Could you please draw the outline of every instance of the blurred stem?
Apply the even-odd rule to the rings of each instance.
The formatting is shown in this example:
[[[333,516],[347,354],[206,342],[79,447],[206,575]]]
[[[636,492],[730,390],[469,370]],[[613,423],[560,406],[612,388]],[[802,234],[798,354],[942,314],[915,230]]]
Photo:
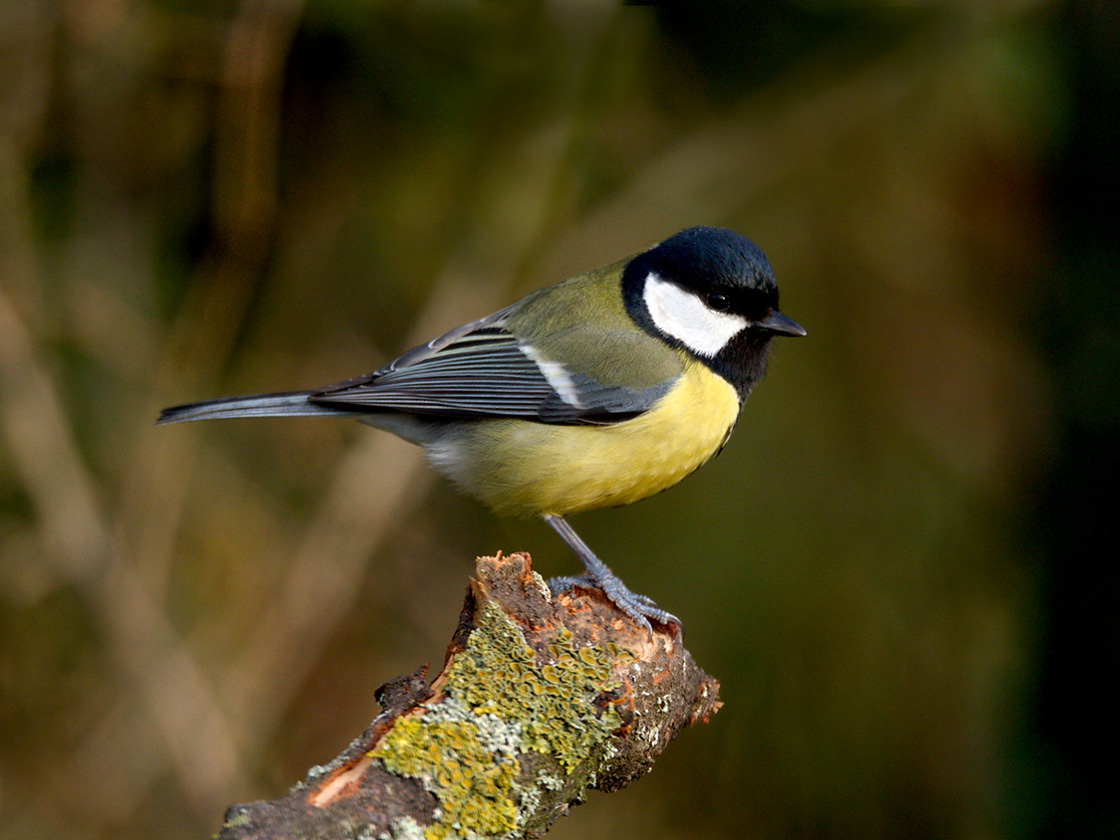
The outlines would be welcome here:
[[[245,0],[227,29],[224,41],[217,123],[214,127],[214,163],[211,248],[199,267],[172,329],[165,357],[154,371],[155,381],[164,385],[152,392],[151,417],[166,403],[163,394],[191,386],[191,372],[220,370],[225,366],[269,257],[276,217],[280,111],[284,64],[303,9],[300,0]],[[123,530],[132,535],[137,554],[145,558],[144,574],[150,579],[153,593],[165,590],[174,539],[182,513],[186,481],[160,482],[158,475],[188,475],[190,460],[181,437],[175,443],[147,428],[120,504]],[[158,486],[161,497],[154,505],[152,495]]]
[[[14,87],[4,102],[0,142],[0,253],[5,254],[0,274],[13,291],[0,290],[0,433],[36,514],[42,554],[60,584],[76,585],[105,629],[113,657],[134,682],[148,712],[161,734],[185,790],[201,813],[213,807],[239,773],[227,723],[189,651],[181,643],[157,602],[141,586],[130,561],[122,554],[97,503],[96,483],[83,461],[54,379],[44,362],[28,325],[39,321],[40,281],[34,246],[24,143],[40,132],[44,101],[20,92],[45,87],[52,77],[49,67],[49,18],[31,18],[37,24],[27,36],[19,78],[26,84]],[[181,716],[184,703],[194,712],[189,718]]]
[[[61,579],[77,585],[103,624],[115,659],[135,682],[149,714],[161,732],[186,792],[201,813],[221,802],[240,773],[230,727],[190,651],[181,642],[158,602],[152,598],[110,534],[96,503],[95,482],[84,465],[53,381],[40,363],[29,332],[15,314],[5,294],[0,296],[0,426],[17,470],[37,512],[46,551]]]
[[[62,515],[73,533],[76,511],[91,510],[79,543],[93,549],[104,569],[90,577],[89,602],[113,632],[116,651],[139,685],[147,710],[160,726],[168,751],[145,744],[129,713],[133,699],[121,695],[122,711],[106,714],[104,728],[95,730],[75,753],[83,759],[102,745],[126,743],[143,757],[147,773],[104,783],[114,792],[114,811],[127,814],[160,778],[163,758],[169,752],[184,788],[201,815],[227,802],[230,790],[247,786],[240,769],[238,728],[230,726],[206,679],[167,617],[164,593],[174,537],[181,517],[191,460],[186,442],[155,435],[149,421],[164,400],[158,387],[136,438],[116,513],[114,538],[94,510],[92,479],[86,475],[61,406],[40,398],[35,409],[37,437],[62,452],[67,469],[46,474],[58,485],[35,495],[47,506],[64,489],[87,504],[64,503]],[[245,0],[227,29],[220,83],[219,121],[215,128],[214,246],[192,283],[163,360],[152,369],[155,382],[182,382],[192,370],[220,370],[233,345],[266,262],[275,220],[279,109],[284,61],[303,6],[294,0]],[[45,462],[40,454],[26,458],[28,466]],[[101,762],[111,775],[115,768]]]

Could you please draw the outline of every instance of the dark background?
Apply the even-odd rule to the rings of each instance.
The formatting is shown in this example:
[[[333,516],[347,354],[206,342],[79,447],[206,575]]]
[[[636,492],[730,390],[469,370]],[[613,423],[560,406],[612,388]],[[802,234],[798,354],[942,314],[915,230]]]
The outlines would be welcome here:
[[[1118,634],[1115,555],[1120,287],[1117,157],[1119,6],[1101,2],[722,2],[619,7],[610,3],[377,3],[281,0],[14,0],[0,10],[0,836],[7,838],[197,838],[217,829],[226,804],[281,794],[313,764],[329,760],[374,716],[377,684],[443,657],[475,554],[528,549],[545,575],[574,572],[575,560],[543,524],[499,521],[428,474],[414,448],[354,423],[296,419],[154,428],[159,407],[207,397],[319,385],[372,369],[412,344],[493,310],[529,290],[641,249],[693,223],[732,226],[765,249],[781,282],[783,310],[808,328],[807,339],[782,342],[726,453],[678,487],[640,505],[577,517],[575,527],[628,582],[683,618],[695,658],[722,682],[725,707],[709,724],[684,732],[647,779],[614,796],[593,795],[551,837],[952,838],[1120,837],[1120,811],[1108,767],[1116,734]]]

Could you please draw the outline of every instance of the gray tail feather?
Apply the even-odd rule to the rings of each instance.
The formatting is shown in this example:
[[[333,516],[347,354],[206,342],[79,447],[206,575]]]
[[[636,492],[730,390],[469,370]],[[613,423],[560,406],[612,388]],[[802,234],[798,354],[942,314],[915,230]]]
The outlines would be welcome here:
[[[309,397],[315,392],[309,391],[266,394],[218,399],[168,408],[162,411],[156,425],[197,420],[273,416],[312,416],[316,415],[355,416],[358,412],[336,409],[310,402]]]

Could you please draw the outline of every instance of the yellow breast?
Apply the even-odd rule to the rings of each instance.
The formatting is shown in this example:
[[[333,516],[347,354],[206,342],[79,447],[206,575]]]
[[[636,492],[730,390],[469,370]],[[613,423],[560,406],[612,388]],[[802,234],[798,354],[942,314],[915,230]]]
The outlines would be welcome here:
[[[512,420],[490,420],[471,423],[451,440],[427,448],[434,465],[500,515],[570,514],[589,509],[633,503],[674,485],[715,454],[725,442],[738,416],[740,405],[736,391],[728,382],[701,365],[691,365],[652,409],[631,420],[607,426],[562,426]]]

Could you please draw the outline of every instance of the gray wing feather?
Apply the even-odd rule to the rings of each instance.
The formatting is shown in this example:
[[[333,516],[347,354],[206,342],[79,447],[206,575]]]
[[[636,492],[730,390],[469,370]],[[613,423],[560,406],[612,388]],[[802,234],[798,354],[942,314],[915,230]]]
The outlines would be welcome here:
[[[399,411],[429,416],[466,419],[492,417],[520,418],[555,424],[606,424],[626,420],[648,409],[673,383],[641,390],[605,385],[578,373],[567,375],[571,386],[560,394],[535,360],[526,355],[518,338],[502,328],[508,309],[466,325],[406,353],[378,371],[319,390],[308,397],[311,404],[340,409],[375,411]]]
[[[168,408],[161,411],[157,425],[197,420],[272,416],[352,415],[356,412],[314,404],[309,401],[312,391],[264,394],[241,397],[224,398]]]

